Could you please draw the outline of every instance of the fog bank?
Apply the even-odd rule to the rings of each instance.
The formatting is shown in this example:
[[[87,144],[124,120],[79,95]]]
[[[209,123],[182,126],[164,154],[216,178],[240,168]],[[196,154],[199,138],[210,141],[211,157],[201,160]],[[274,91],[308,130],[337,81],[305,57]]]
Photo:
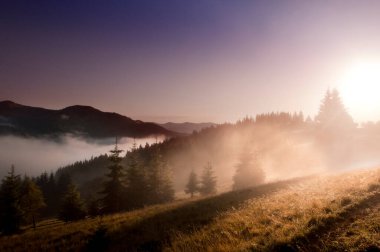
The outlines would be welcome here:
[[[26,138],[11,136],[2,136],[0,139],[0,179],[10,170],[11,165],[15,165],[16,173],[19,174],[33,176],[38,175],[45,171],[50,172],[72,163],[107,153],[114,147],[115,139],[110,138],[98,140],[78,138],[71,136],[65,136],[57,140],[42,138]],[[125,151],[130,150],[134,142],[133,138],[123,138],[119,140],[119,147]],[[154,143],[157,141],[162,141],[162,137],[157,139],[152,137],[152,138],[135,139],[137,145],[142,145]]]

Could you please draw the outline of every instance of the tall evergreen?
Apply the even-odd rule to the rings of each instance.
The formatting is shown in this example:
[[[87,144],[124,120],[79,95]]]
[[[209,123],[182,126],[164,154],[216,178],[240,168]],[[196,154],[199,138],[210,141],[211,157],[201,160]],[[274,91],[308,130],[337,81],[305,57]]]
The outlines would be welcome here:
[[[41,210],[41,215],[45,217],[56,216],[58,213],[59,208],[60,204],[60,200],[63,196],[63,194],[65,190],[59,193],[57,188],[57,184],[55,180],[53,172],[52,174],[51,172],[49,176],[47,172],[45,172],[41,174],[41,175],[34,179],[34,180],[37,185],[41,190],[46,204],[46,207]],[[62,182],[59,183],[62,184]]]
[[[132,151],[128,152],[127,157],[126,181],[126,191],[127,197],[126,201],[128,202],[128,208],[136,208],[141,207],[146,204],[147,198],[147,192],[148,192],[146,175],[144,167],[140,160],[138,151],[134,142],[132,149]]]
[[[328,90],[325,95],[324,99],[322,100],[319,112],[315,119],[317,127],[316,135],[317,135],[315,142],[320,149],[321,154],[324,154],[324,162],[329,168],[338,169],[346,167],[352,162],[351,158],[352,156],[354,143],[352,140],[356,129],[356,125],[344,106],[339,96],[339,92],[335,89],[332,91]]]
[[[201,179],[201,185],[199,190],[202,196],[208,195],[215,194],[216,192],[216,182],[217,184],[216,178],[214,175],[213,169],[210,163],[207,163],[207,164],[204,168]]]
[[[56,194],[59,196],[63,196],[67,191],[70,185],[73,183],[72,180],[71,176],[67,173],[62,173],[57,176],[56,177],[57,182],[56,183]],[[49,183],[52,183],[53,185],[54,178],[55,177],[51,174],[49,178]],[[53,187],[52,185],[51,187]]]
[[[20,203],[26,223],[32,223],[34,230],[36,227],[36,217],[38,216],[40,209],[46,206],[44,200],[42,192],[38,186],[29,178],[25,177],[22,183],[20,197]]]
[[[150,165],[147,178],[149,193],[149,197],[148,202],[153,204],[160,203],[168,202],[174,200],[174,191],[171,179],[170,172],[167,162],[164,159],[158,148],[154,152]]]
[[[347,111],[342,102],[339,94],[338,90],[334,89],[332,91],[328,90],[326,91],[325,96],[322,101],[320,107],[319,112],[315,119],[320,128],[325,129],[340,129],[338,130],[347,129],[352,129],[356,127],[356,126],[352,118]]]
[[[192,198],[195,195],[193,194],[199,191],[199,183],[197,175],[194,171],[195,170],[192,170],[189,176],[188,182],[186,186],[185,192],[186,194],[190,194]]]
[[[5,234],[11,234],[19,231],[22,220],[22,210],[20,206],[20,200],[19,202],[21,181],[19,175],[15,175],[14,166],[12,166],[10,171],[6,177],[2,181],[0,189],[0,227],[1,231]]]
[[[86,199],[86,206],[87,212],[89,216],[93,217],[97,216],[101,214],[101,202],[97,199],[93,198],[95,197],[90,196],[90,197]]]
[[[48,187],[53,189],[55,190],[49,193],[48,192],[52,206],[50,206],[52,213],[55,217],[60,210],[60,206],[64,203],[62,201],[64,198],[70,186],[73,184],[72,179],[69,173],[62,173],[60,174],[55,176],[55,177],[51,174],[49,178],[49,182]]]
[[[76,187],[72,184],[69,184],[66,192],[63,198],[60,214],[59,212],[59,218],[65,221],[65,222],[78,220],[84,218],[86,214],[85,210],[84,209],[83,203],[80,197],[80,194]]]
[[[240,159],[239,163],[236,168],[236,172],[233,178],[233,190],[237,190],[245,188],[252,186],[258,185],[264,182],[265,175],[260,165],[257,155],[253,155],[247,152],[242,155]]]
[[[110,151],[109,161],[110,159],[111,164],[108,168],[109,172],[106,176],[108,177],[108,181],[105,182],[103,191],[101,193],[105,196],[102,198],[103,212],[106,213],[112,213],[117,212],[122,210],[124,205],[123,199],[125,192],[125,188],[123,184],[124,176],[123,170],[123,166],[121,165],[122,157],[119,156],[123,150],[119,150],[116,142],[114,149]]]

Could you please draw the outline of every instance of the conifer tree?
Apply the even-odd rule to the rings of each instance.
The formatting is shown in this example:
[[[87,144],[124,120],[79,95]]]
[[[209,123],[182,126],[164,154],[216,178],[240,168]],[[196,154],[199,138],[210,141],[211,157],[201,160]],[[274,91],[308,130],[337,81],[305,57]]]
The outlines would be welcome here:
[[[141,161],[140,161],[135,142],[132,148],[132,151],[127,154],[127,158],[126,181],[126,190],[128,199],[127,200],[129,208],[135,208],[142,207],[146,203],[148,190],[145,171]]]
[[[264,182],[265,175],[260,165],[257,155],[253,155],[250,153],[244,153],[241,157],[239,163],[236,168],[236,172],[233,178],[234,183],[232,189],[237,190],[253,186],[258,185]]]
[[[36,228],[36,224],[35,220],[38,215],[40,209],[46,206],[44,200],[42,192],[38,186],[29,178],[25,177],[22,183],[20,197],[20,203],[26,223],[32,223],[34,229]]]
[[[64,196],[62,204],[60,213],[59,214],[60,219],[64,220],[65,222],[78,220],[84,218],[86,214],[83,205],[83,203],[80,197],[80,194],[77,189],[72,183],[68,187],[66,194]]]
[[[56,188],[56,193],[55,197],[57,197],[57,195],[61,198],[67,191],[69,187],[72,183],[72,179],[68,172],[64,172],[66,173],[62,173],[56,176],[57,177]],[[53,186],[55,179],[54,181],[54,176],[51,174],[49,178],[49,183],[51,183],[50,187],[52,188],[55,186]]]
[[[186,186],[185,192],[186,194],[190,194],[192,198],[195,195],[193,194],[199,191],[199,183],[197,175],[194,171],[195,170],[192,170],[189,176],[188,182]]]
[[[70,175],[68,172],[64,172],[56,175],[50,174],[49,179],[48,188],[52,188],[50,189],[53,190],[48,192],[49,202],[50,206],[49,206],[51,213],[51,215],[55,216],[59,213],[60,209],[60,207],[63,203],[62,201],[64,198],[68,190],[70,185],[73,183]]]
[[[354,142],[352,141],[352,137],[356,129],[356,125],[351,117],[346,110],[339,96],[339,92],[335,89],[332,91],[328,90],[325,95],[324,99],[322,101],[319,112],[315,119],[317,130],[316,132],[317,136],[315,142],[320,149],[321,153],[325,155],[324,159],[326,164],[330,168],[336,169],[343,168],[350,164],[353,151]]]
[[[93,217],[97,216],[101,214],[101,204],[99,200],[92,197],[88,198],[86,204],[87,208],[87,212],[89,216]]]
[[[108,168],[109,172],[106,176],[110,179],[104,183],[104,189],[101,193],[105,196],[102,198],[103,210],[104,213],[112,213],[120,211],[123,209],[123,199],[125,191],[125,188],[123,184],[124,176],[123,170],[123,166],[121,165],[122,157],[119,156],[123,150],[118,149],[117,142],[116,143],[114,149],[110,151],[111,155],[110,154],[109,159],[112,164]]]
[[[0,227],[1,231],[5,234],[11,234],[19,231],[22,219],[22,212],[19,201],[20,193],[21,180],[19,175],[15,175],[14,166],[12,166],[11,170],[8,174],[2,181],[0,189]]]
[[[201,179],[201,185],[199,190],[201,194],[201,195],[205,196],[206,195],[215,194],[216,192],[216,178],[214,175],[214,173],[212,167],[210,163],[207,163],[207,164],[204,168]]]
[[[150,167],[149,173],[147,179],[148,179],[149,199],[149,203],[155,204],[158,203],[162,203],[172,201],[174,198],[174,191],[170,175],[169,167],[158,149],[156,149],[150,163]]]
[[[37,186],[41,189],[45,203],[46,203],[46,207],[41,210],[41,215],[45,217],[50,216],[55,216],[58,214],[60,203],[61,198],[63,198],[63,194],[67,189],[67,184],[64,191],[60,192],[59,192],[57,184],[55,180],[53,172],[52,174],[51,172],[49,176],[47,172],[45,172],[41,174],[41,175],[34,179],[35,182]]]
[[[336,89],[331,90],[333,91],[327,90],[327,91],[323,100],[322,100],[318,115],[316,116],[315,120],[319,126],[323,129],[351,129],[356,127],[356,126],[351,116],[349,115],[340,98],[339,93]]]

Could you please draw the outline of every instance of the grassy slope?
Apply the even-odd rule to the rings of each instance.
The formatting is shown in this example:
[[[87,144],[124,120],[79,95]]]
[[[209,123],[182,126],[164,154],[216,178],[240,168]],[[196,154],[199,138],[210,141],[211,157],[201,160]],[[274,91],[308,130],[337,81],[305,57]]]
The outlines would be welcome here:
[[[368,198],[372,199],[373,192],[368,191],[368,184],[379,183],[379,171],[372,171],[325,177],[321,177],[292,186],[273,195],[247,201],[240,209],[232,210],[221,215],[210,225],[188,235],[179,234],[166,250],[183,251],[204,251],[205,249],[223,251],[267,251],[288,249],[308,251],[317,250],[312,243],[318,241],[318,231],[322,233],[326,231],[328,225],[334,226],[334,222],[338,222],[342,212]],[[371,244],[362,244],[366,246]]]
[[[129,251],[154,250],[177,251],[256,251],[290,248],[307,251],[333,248],[334,241],[346,240],[344,246],[352,249],[353,246],[363,248],[372,245],[380,245],[375,242],[379,235],[379,226],[373,225],[370,218],[379,219],[378,208],[380,189],[374,185],[379,184],[380,170],[367,171],[278,182],[242,191],[227,193],[213,197],[176,202],[169,204],[150,207],[132,212],[107,216],[65,224],[58,221],[47,221],[40,223],[37,230],[26,229],[24,233],[8,237],[0,237],[0,251],[64,250],[80,250],[105,247],[109,250]],[[349,228],[350,239],[345,239],[347,235],[346,229]]]
[[[368,209],[363,209],[364,213],[356,219],[350,219],[351,221],[345,225],[338,227],[335,231],[331,233],[323,239],[323,244],[321,248],[326,251],[337,250],[337,249],[349,251],[350,249],[355,248],[358,250],[363,250],[370,245],[380,247],[380,205],[377,205],[376,207]]]

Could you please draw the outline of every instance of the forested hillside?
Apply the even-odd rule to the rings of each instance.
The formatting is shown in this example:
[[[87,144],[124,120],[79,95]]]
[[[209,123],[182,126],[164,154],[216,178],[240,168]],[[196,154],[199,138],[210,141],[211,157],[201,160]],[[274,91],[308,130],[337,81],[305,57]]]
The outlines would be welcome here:
[[[236,191],[277,181],[329,172],[333,172],[369,166],[371,161],[376,162],[379,155],[380,143],[372,140],[379,137],[376,125],[367,125],[361,129],[357,127],[340,101],[337,91],[328,91],[321,104],[320,111],[314,120],[304,118],[302,113],[287,113],[283,112],[263,114],[258,115],[254,118],[246,118],[236,123],[213,126],[187,136],[172,138],[149,145],[141,146],[134,145],[130,150],[122,150],[116,143],[109,153],[83,161],[79,161],[69,166],[60,168],[54,173],[49,174],[45,173],[33,178],[21,177],[12,168],[9,174],[4,178],[0,192],[0,199],[3,203],[3,233],[17,231],[22,224],[28,224],[45,218],[56,217],[67,222],[81,219],[87,216],[95,216],[129,211],[153,205],[171,202],[186,197],[210,196],[232,190]],[[28,198],[24,199],[23,189],[27,191]],[[15,219],[8,228],[8,219]],[[25,206],[36,204],[31,210]],[[23,201],[32,202],[26,205]]]
[[[124,183],[145,185],[140,188],[140,194],[131,193],[135,197],[143,199],[151,196],[143,195],[151,183],[157,182],[148,182],[157,167],[162,167],[161,178],[169,183],[175,193],[176,197],[185,197],[186,187],[191,172],[199,181],[207,164],[211,165],[217,182],[215,186],[219,192],[243,188],[276,180],[319,173],[325,171],[347,169],[374,165],[378,159],[380,143],[373,140],[379,138],[379,132],[374,124],[358,128],[345,110],[339,98],[338,93],[329,91],[322,101],[320,111],[315,120],[305,119],[302,113],[271,113],[258,115],[254,118],[246,118],[234,124],[226,124],[210,127],[186,136],[169,139],[152,145],[138,146],[120,153],[122,158],[120,163],[124,168]],[[67,167],[60,168],[53,177],[56,182],[68,176],[78,186],[83,198],[87,201],[101,198],[99,186],[107,181],[107,168],[111,163],[107,154],[84,161],[80,161]],[[143,200],[138,205],[150,204],[155,201]],[[55,190],[48,190],[48,194]],[[193,194],[199,193],[195,189]]]

